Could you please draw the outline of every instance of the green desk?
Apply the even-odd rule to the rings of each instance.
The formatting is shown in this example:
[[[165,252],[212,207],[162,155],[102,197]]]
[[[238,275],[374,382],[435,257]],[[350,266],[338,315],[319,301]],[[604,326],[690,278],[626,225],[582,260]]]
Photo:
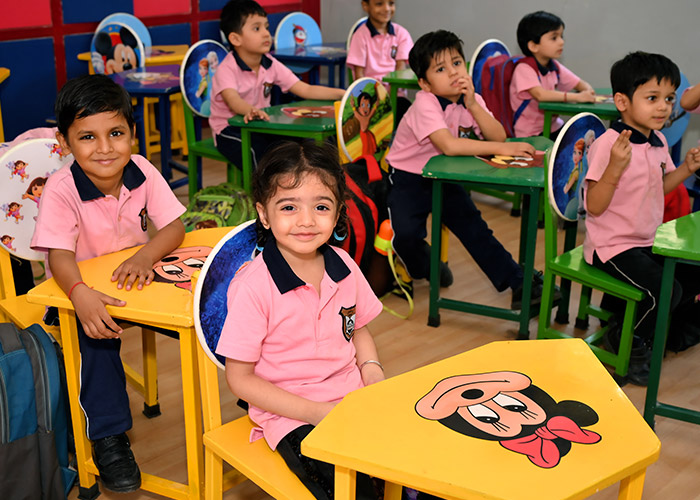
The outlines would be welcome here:
[[[530,303],[537,231],[537,224],[540,195],[544,188],[544,168],[495,168],[474,157],[452,157],[441,155],[430,159],[423,171],[423,176],[433,180],[432,201],[432,218],[429,309],[428,326],[440,326],[439,308],[454,310],[519,322],[519,340],[529,337],[528,326],[530,318],[539,312],[538,306],[531,311]],[[439,276],[439,261],[441,249],[442,190],[444,182],[464,184],[467,189],[489,189],[499,191],[519,193],[523,195],[523,205],[518,262],[523,266],[524,273],[523,292],[523,309],[518,311],[479,304],[463,302],[440,297]],[[518,140],[534,145],[537,150],[546,150],[552,146],[552,141],[543,137],[531,137]]]
[[[312,118],[290,117],[283,113],[282,109],[290,107],[304,107],[333,106],[333,101],[317,101],[307,100],[269,107],[263,110],[269,115],[270,121],[256,120],[244,123],[243,116],[239,115],[229,119],[229,124],[241,128],[242,165],[243,185],[245,191],[250,193],[252,173],[252,158],[250,153],[251,133],[261,133],[291,137],[312,138],[318,143],[322,143],[327,138],[336,134],[335,117]]]
[[[395,118],[398,89],[420,89],[416,75],[411,69],[404,69],[391,72],[382,78],[382,81],[390,85],[390,101]],[[394,128],[397,125],[395,119]]]
[[[657,400],[662,363],[668,331],[670,306],[676,263],[679,262],[700,265],[700,212],[695,212],[687,216],[662,224],[657,230],[652,251],[665,257],[663,270],[658,313],[657,318],[649,380],[645,401],[644,418],[653,429],[655,415],[659,415],[693,423],[700,424],[700,411],[688,409],[661,403]]]
[[[544,122],[543,135],[550,138],[552,118],[555,115],[561,115],[572,116],[584,112],[589,112],[596,115],[602,120],[612,121],[619,117],[619,113],[614,103],[585,103],[563,102],[539,102],[539,109],[544,111]],[[597,95],[607,95],[611,94],[611,88],[599,88],[595,91]]]

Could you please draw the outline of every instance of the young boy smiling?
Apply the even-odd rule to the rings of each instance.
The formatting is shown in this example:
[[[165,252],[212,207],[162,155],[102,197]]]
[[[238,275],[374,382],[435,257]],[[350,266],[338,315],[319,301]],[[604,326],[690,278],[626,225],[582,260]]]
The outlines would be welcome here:
[[[586,235],[584,243],[584,257],[588,263],[644,291],[645,296],[638,306],[628,378],[633,384],[646,385],[648,378],[651,341],[654,333],[664,257],[653,254],[652,247],[656,230],[663,220],[664,196],[700,168],[700,151],[697,147],[689,150],[683,163],[677,168],[673,165],[664,135],[660,132],[670,115],[680,81],[680,74],[676,65],[663,55],[634,52],[615,63],[611,70],[611,81],[615,104],[621,115],[621,120],[616,122],[592,144],[589,153],[589,166],[585,180]],[[672,301],[671,335],[685,336],[699,325],[700,305],[694,301],[700,290],[700,268],[679,263]],[[605,339],[610,349],[617,351],[619,344],[619,328],[613,328]]]
[[[344,90],[304,83],[288,68],[268,54],[272,41],[266,11],[254,0],[231,0],[222,8],[220,27],[232,47],[231,51],[218,66],[212,82],[210,123],[217,148],[228,160],[237,165],[241,164],[240,128],[228,125],[228,120],[235,115],[243,115],[245,124],[252,120],[269,120],[268,115],[261,108],[269,107],[273,85],[277,85],[285,92],[291,92],[304,99],[337,100],[343,98]],[[269,146],[281,140],[277,135],[251,134],[254,165]]]
[[[557,61],[562,55],[564,44],[564,23],[558,16],[544,11],[539,11],[524,16],[519,23],[517,30],[517,41],[522,52],[526,57],[514,68],[510,88],[510,105],[515,112],[525,105],[514,125],[515,137],[537,136],[543,134],[544,114],[538,107],[539,101],[568,102],[594,102],[595,92],[591,86]],[[552,122],[552,132],[559,130],[563,124],[561,117]],[[573,94],[572,90],[580,91]]]
[[[413,278],[428,278],[430,249],[426,240],[426,222],[432,207],[432,181],[421,176],[422,170],[431,157],[442,154],[451,156],[497,154],[515,156],[531,156],[536,151],[532,145],[520,142],[504,142],[506,135],[504,128],[490,113],[481,97],[475,93],[473,84],[467,73],[461,41],[454,33],[441,30],[421,36],[416,42],[409,56],[409,64],[417,76],[421,90],[399,125],[387,161],[391,165],[390,174],[391,186],[388,202],[394,235],[393,246]],[[460,185],[446,184],[443,193],[444,223],[459,239],[498,291],[513,289],[512,309],[521,308],[523,275],[522,269],[494,236],[466,191]],[[449,286],[454,278],[445,263],[441,264],[440,286]],[[533,296],[537,301],[541,293],[541,285],[533,288]],[[468,136],[485,139],[473,139]]]

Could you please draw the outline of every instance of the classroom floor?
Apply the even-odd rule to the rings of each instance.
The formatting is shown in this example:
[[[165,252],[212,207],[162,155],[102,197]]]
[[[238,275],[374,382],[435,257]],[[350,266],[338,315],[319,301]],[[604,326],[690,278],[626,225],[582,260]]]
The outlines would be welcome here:
[[[441,311],[441,327],[427,327],[428,283],[422,280],[415,283],[415,311],[410,319],[402,320],[384,311],[370,325],[387,378],[494,341],[515,339],[516,323],[451,311]],[[186,481],[182,401],[177,341],[163,336],[158,336],[159,393],[162,415],[150,421],[141,413],[143,402],[140,396],[130,389],[131,407],[135,427],[129,432],[136,458],[142,470],[180,481]],[[662,443],[660,458],[647,472],[643,499],[686,500],[700,499],[700,460],[697,455],[700,444],[700,426],[659,417],[656,424],[656,431]],[[660,391],[663,402],[700,408],[700,345],[683,352],[666,356]],[[455,280],[447,293],[449,297],[506,307],[510,302],[510,292],[497,293],[456,239],[452,237],[450,241],[449,261]],[[520,220],[509,215],[510,208],[506,202],[475,193],[474,198],[497,237],[513,253],[517,253]],[[138,331],[132,328],[124,335],[123,358],[133,366],[140,367],[141,346]],[[260,500],[272,498],[248,481],[223,494],[226,500]],[[224,164],[204,160],[205,186],[225,181]],[[226,387],[222,375],[220,379],[223,397],[224,419],[233,419],[243,414]],[[157,495],[141,491],[128,494],[115,494],[103,490],[100,499],[139,500],[163,498]],[[623,390],[638,409],[643,410],[645,389],[627,384]],[[544,230],[539,230],[535,267],[542,269]],[[389,307],[404,313],[408,304],[397,297],[389,297],[384,303]],[[617,498],[617,484],[598,493],[591,498],[605,500]],[[176,191],[182,202],[187,203],[186,186]],[[530,324],[531,339],[536,335],[536,318]],[[574,319],[577,302],[574,298],[569,316]],[[68,498],[77,500],[78,488],[74,487]]]

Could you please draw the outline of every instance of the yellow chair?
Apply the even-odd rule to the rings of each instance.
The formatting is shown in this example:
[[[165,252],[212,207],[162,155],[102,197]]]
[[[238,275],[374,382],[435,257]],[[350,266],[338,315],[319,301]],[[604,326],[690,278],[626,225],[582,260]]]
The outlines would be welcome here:
[[[201,389],[205,454],[205,496],[206,500],[221,499],[223,491],[247,479],[251,480],[275,499],[298,500],[313,500],[313,496],[291,471],[278,453],[271,450],[264,440],[249,442],[250,433],[255,425],[247,416],[222,424],[218,375],[218,368],[223,368],[223,358],[213,353],[226,315],[226,290],[236,271],[253,257],[256,243],[255,221],[250,221],[237,227],[221,240],[209,257],[199,277],[193,280],[195,327],[199,341],[197,352]],[[235,468],[224,476],[223,460]]]
[[[0,83],[2,83],[6,78],[10,76],[10,70],[7,68],[0,68]],[[0,107],[0,142],[4,142],[4,131],[2,119],[2,115],[1,106]]]

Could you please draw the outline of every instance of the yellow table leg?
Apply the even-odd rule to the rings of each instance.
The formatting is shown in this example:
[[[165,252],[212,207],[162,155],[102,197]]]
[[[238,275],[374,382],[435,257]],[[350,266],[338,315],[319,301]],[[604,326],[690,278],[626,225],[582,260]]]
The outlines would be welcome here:
[[[184,416],[188,478],[188,486],[190,498],[199,499],[203,490],[204,473],[202,436],[203,432],[201,418],[202,414],[198,365],[197,360],[195,332],[193,328],[178,328],[180,346]]]
[[[356,471],[335,465],[335,500],[355,500],[356,496]]]
[[[638,471],[620,481],[620,487],[618,496],[618,500],[641,500],[644,484],[646,469],[642,469],[644,470]]]
[[[401,500],[402,487],[400,484],[392,483],[387,481],[385,484],[385,489],[384,500]]]

